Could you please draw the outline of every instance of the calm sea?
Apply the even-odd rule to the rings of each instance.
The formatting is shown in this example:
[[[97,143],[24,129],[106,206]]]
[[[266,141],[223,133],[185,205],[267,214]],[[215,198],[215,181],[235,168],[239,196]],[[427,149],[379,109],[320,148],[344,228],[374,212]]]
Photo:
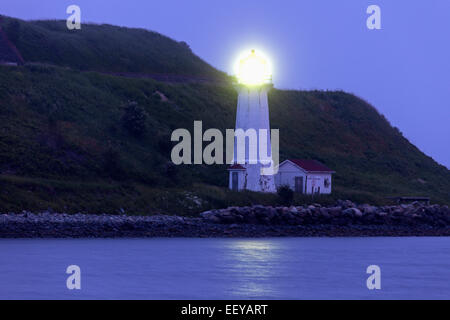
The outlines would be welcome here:
[[[254,239],[191,239],[187,238],[163,239],[16,239],[0,239],[0,299],[450,299],[450,238],[442,237],[398,238],[387,237],[383,238],[276,238]],[[66,286],[66,268],[70,265],[78,265],[81,270],[81,290],[68,290]],[[365,284],[369,275],[365,272],[369,265],[378,265],[381,270],[381,290],[369,290]]]

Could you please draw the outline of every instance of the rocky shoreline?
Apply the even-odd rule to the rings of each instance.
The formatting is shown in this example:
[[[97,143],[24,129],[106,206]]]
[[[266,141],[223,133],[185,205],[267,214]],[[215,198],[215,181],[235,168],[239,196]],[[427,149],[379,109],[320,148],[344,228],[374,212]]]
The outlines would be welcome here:
[[[318,204],[304,206],[278,207],[268,207],[257,205],[249,207],[234,207],[204,212],[198,217],[167,216],[163,215],[145,216],[73,214],[44,212],[35,214],[29,212],[0,214],[0,238],[104,238],[127,237],[278,237],[283,236],[302,237],[325,236],[333,237],[348,236],[450,236],[450,210],[448,206],[414,204],[378,207],[367,205],[357,205],[349,201],[339,201],[335,206],[325,207]]]

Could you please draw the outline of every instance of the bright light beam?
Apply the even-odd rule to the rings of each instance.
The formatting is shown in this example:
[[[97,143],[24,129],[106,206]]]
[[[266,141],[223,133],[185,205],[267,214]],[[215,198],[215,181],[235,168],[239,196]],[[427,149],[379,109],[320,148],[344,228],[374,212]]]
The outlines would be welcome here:
[[[265,58],[259,53],[257,54],[253,49],[249,55],[248,53],[239,60],[237,66],[237,74],[238,82],[247,85],[261,85],[266,83],[270,83],[272,78],[271,69],[269,61]]]

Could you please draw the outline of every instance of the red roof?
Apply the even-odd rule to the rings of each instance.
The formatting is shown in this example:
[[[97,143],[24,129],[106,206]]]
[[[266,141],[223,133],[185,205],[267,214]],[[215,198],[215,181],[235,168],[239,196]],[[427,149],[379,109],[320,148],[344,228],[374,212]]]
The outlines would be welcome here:
[[[228,169],[229,170],[246,170],[246,168],[239,164],[235,164],[231,165]]]
[[[334,172],[334,171],[321,163],[315,160],[301,159],[288,159],[288,161],[290,161],[296,165],[309,172]]]

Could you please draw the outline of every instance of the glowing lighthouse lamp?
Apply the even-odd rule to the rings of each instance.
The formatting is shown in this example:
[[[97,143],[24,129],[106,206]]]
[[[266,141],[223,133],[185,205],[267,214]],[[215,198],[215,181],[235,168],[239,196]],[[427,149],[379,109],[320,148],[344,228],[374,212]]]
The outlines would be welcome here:
[[[270,138],[269,111],[267,93],[272,87],[272,81],[271,68],[268,60],[261,54],[252,50],[241,57],[236,66],[237,83],[235,87],[238,92],[238,98],[236,120],[236,135],[234,143],[233,165],[229,169],[229,188],[233,190],[249,190],[263,192],[275,192],[276,190],[273,175],[268,175],[262,174],[262,168],[267,166],[267,160],[272,161]],[[239,138],[239,132],[244,133],[244,138]],[[256,139],[252,139],[252,132],[257,134]],[[263,130],[266,134],[260,134]],[[260,147],[265,144],[265,148]]]
[[[255,86],[261,85],[266,83],[270,84],[272,80],[271,68],[268,60],[261,55],[260,54],[256,54],[255,50],[251,50],[250,54],[245,56],[240,59],[236,67],[236,72],[239,83],[250,86]]]

